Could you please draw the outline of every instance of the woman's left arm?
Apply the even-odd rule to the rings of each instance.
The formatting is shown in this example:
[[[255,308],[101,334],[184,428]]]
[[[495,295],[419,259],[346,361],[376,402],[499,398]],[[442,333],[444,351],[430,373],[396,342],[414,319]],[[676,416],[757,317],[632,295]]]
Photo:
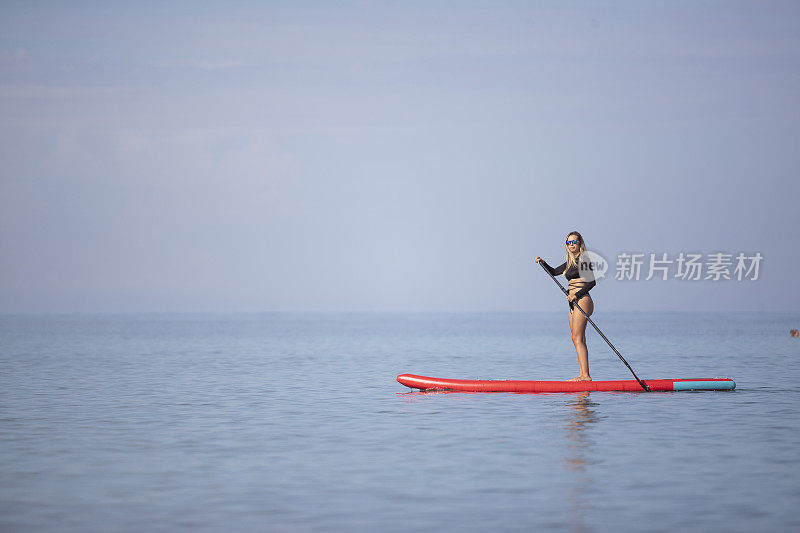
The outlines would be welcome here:
[[[575,293],[573,301],[578,300],[588,293],[596,284],[596,281],[592,280],[584,283],[582,287]]]

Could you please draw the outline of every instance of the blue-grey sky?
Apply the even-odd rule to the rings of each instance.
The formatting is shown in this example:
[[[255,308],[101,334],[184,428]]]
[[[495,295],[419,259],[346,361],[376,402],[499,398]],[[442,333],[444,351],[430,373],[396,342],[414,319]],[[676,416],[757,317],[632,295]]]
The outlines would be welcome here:
[[[800,5],[796,2],[568,2],[3,2],[0,6],[0,312],[121,311],[562,310],[562,295],[531,258],[539,254],[555,265],[563,261],[565,232],[580,229],[589,247],[613,261],[620,252],[763,254],[758,281],[600,281],[593,293],[597,308],[657,310],[796,310],[792,268],[800,264],[797,242],[800,150]]]

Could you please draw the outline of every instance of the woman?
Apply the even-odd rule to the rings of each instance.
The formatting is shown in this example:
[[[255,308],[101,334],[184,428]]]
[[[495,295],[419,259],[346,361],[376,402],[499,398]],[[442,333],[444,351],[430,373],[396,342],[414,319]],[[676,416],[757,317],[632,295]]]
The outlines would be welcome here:
[[[555,269],[549,266],[544,260],[537,256],[535,262],[541,262],[549,272],[555,276],[563,273],[569,283],[568,299],[569,305],[569,311],[568,315],[570,328],[579,363],[579,372],[578,376],[568,381],[591,381],[588,360],[588,350],[586,344],[585,332],[587,324],[587,317],[593,313],[593,301],[588,292],[596,284],[590,269],[579,269],[581,255],[587,250],[580,232],[574,231],[568,234],[566,241],[566,262]],[[576,302],[586,314],[585,315],[575,308]]]

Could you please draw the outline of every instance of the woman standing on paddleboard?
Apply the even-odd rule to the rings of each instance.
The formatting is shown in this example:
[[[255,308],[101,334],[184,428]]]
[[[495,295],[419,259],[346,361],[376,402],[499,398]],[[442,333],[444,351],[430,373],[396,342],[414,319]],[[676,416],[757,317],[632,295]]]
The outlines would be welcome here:
[[[555,269],[551,267],[537,255],[535,262],[541,262],[553,276],[564,274],[569,283],[569,311],[568,316],[572,339],[578,357],[579,369],[579,375],[568,381],[591,381],[588,360],[588,350],[586,344],[585,332],[589,315],[593,314],[593,302],[591,297],[588,293],[596,284],[590,268],[580,268],[580,264],[589,264],[589,258],[582,260],[581,255],[587,250],[580,232],[573,231],[568,234],[566,241],[566,262]],[[586,314],[573,307],[576,302]]]

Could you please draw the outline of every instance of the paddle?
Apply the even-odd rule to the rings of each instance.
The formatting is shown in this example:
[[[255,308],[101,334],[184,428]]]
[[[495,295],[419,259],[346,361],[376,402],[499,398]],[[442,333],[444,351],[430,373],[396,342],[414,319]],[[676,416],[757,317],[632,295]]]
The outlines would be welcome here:
[[[572,304],[579,309],[586,317],[588,321],[600,335],[608,344],[633,375],[636,380],[646,392],[650,392],[650,389],[645,382],[638,378],[629,364],[591,319],[587,313],[580,307],[575,300]],[[559,287],[565,295],[569,296],[568,292],[546,267],[542,260],[539,264],[540,264],[545,272],[548,274]]]

